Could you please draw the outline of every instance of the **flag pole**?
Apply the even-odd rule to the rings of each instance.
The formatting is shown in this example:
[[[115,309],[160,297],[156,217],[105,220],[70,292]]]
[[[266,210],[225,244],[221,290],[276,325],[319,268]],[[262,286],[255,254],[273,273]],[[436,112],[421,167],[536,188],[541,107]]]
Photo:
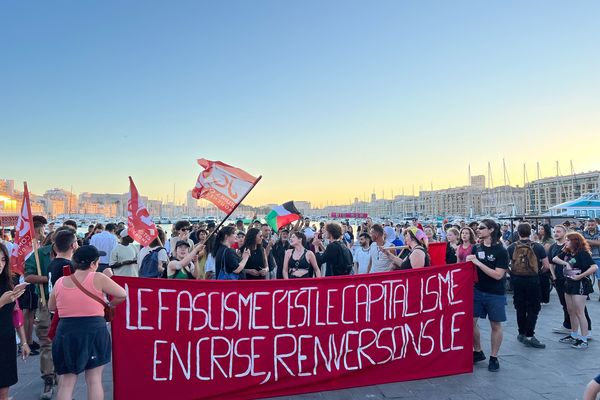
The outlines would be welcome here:
[[[262,178],[262,175],[261,175],[257,177],[252,186],[248,191],[240,200],[236,205],[216,227],[212,233],[211,232],[204,243],[208,242],[213,235],[213,234],[217,232],[225,222],[233,213],[239,206],[251,191]]]
[[[42,276],[39,256],[38,251],[37,239],[32,235],[32,245],[34,249],[34,256],[36,264],[38,276]],[[39,286],[40,294],[40,298],[41,302],[44,307],[46,306],[46,301],[45,296],[44,285],[40,283]]]

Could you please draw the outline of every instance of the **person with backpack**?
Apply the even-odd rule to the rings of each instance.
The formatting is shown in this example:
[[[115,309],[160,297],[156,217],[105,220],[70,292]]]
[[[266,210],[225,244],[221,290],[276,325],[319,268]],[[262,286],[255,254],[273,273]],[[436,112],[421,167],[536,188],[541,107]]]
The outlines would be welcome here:
[[[215,274],[218,280],[236,280],[240,279],[240,274],[244,269],[247,262],[250,256],[250,251],[247,247],[242,253],[241,260],[232,246],[236,241],[236,232],[235,227],[227,226],[222,228],[217,232],[214,246],[211,253],[215,260]]]
[[[161,277],[169,261],[168,255],[165,249],[162,245],[165,240],[165,234],[162,229],[158,229],[158,237],[151,242],[149,246],[143,247],[138,254],[137,258],[137,262],[140,267],[139,272],[139,277],[152,278],[156,278]]]
[[[340,224],[331,222],[325,225],[325,230],[330,241],[326,248],[323,246],[323,242],[315,236],[313,243],[316,249],[322,250],[315,253],[318,265],[326,264],[325,276],[335,276],[350,275],[353,271],[353,257],[351,251],[342,241],[342,229]]]
[[[204,251],[204,246],[201,244],[196,244],[190,251],[190,246],[188,240],[180,240],[175,244],[174,251],[175,258],[169,263],[162,276],[168,279],[197,279],[197,275],[198,271],[194,262],[195,257]]]
[[[514,292],[513,299],[517,316],[518,332],[517,340],[526,346],[536,348],[545,348],[546,346],[535,337],[535,328],[538,316],[541,309],[542,291],[542,285],[540,279],[540,274],[550,270],[548,258],[543,245],[530,240],[532,229],[530,223],[521,223],[517,229],[519,240],[511,244],[507,249],[510,261],[510,274]]]

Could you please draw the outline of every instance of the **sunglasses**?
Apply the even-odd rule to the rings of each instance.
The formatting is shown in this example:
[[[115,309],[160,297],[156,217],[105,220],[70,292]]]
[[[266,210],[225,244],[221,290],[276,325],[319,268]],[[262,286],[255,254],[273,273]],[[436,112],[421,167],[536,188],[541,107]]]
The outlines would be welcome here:
[[[489,228],[485,226],[484,226],[479,226],[478,225],[477,230],[484,230]]]

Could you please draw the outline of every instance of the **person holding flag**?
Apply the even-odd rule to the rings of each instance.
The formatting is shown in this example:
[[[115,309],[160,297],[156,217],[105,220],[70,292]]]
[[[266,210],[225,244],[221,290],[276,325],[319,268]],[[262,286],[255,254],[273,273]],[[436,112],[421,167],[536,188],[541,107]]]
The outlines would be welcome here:
[[[36,285],[39,292],[38,323],[36,327],[36,334],[40,343],[40,370],[44,384],[40,399],[51,399],[53,394],[53,387],[55,383],[54,368],[52,360],[51,342],[48,336],[48,332],[50,327],[51,317],[47,307],[48,294],[48,266],[51,262],[52,244],[47,245],[39,249],[34,230],[43,234],[43,220],[32,215],[28,188],[25,182],[20,216],[15,227],[15,234],[14,247],[11,254],[11,264],[14,272],[25,276],[25,282]]]

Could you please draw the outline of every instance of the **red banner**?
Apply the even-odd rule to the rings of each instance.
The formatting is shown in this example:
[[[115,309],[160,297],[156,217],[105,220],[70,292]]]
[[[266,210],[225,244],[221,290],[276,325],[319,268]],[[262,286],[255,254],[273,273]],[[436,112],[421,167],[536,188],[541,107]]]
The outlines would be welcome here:
[[[344,213],[338,212],[333,212],[329,214],[331,218],[348,218],[346,219],[355,218],[364,219],[368,217],[368,213],[348,212]]]
[[[12,249],[10,256],[11,271],[20,275],[24,275],[24,265],[27,258],[33,251],[34,230],[28,188],[25,181],[22,203],[21,212],[16,223],[15,228],[14,246]]]
[[[115,277],[116,281],[127,289],[128,295],[126,303],[118,307],[116,317],[112,324],[114,391],[116,400],[140,398],[215,399],[250,399],[338,389],[472,372],[473,268],[471,262],[415,270],[366,275],[308,279],[253,281],[193,281]]]
[[[430,257],[430,262],[431,266],[437,266],[446,264],[446,254],[447,242],[434,242],[428,244],[428,250]]]

